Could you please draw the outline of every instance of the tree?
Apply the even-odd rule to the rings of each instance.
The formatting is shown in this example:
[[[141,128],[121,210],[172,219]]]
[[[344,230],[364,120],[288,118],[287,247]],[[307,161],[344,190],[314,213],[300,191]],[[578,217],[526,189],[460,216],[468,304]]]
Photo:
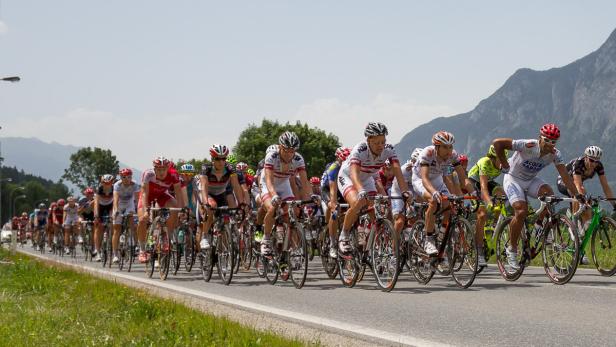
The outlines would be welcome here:
[[[102,175],[107,174],[117,175],[119,170],[119,163],[110,150],[105,150],[95,147],[94,149],[87,147],[79,150],[71,155],[70,159],[71,163],[69,167],[65,171],[62,177],[77,186],[82,190],[88,187],[92,187],[97,185]]]
[[[285,131],[292,131],[296,133],[300,139],[301,145],[298,151],[303,156],[306,163],[306,168],[309,176],[320,176],[324,169],[326,164],[334,160],[336,148],[340,146],[338,137],[332,134],[328,134],[324,131],[315,127],[311,127],[298,121],[294,124],[287,123],[283,125],[276,121],[272,121],[264,119],[259,126],[252,124],[240,134],[238,141],[234,148],[234,152],[238,158],[238,161],[243,161],[256,168],[257,163],[265,157],[265,152],[268,146],[278,143],[278,137]]]

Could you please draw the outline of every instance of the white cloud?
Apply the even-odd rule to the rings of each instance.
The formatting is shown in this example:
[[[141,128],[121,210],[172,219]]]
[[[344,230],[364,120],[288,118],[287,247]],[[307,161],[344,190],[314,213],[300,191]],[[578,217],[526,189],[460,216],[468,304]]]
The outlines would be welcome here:
[[[8,27],[4,22],[0,20],[0,35],[6,34],[8,31]]]
[[[351,104],[337,98],[319,99],[300,107],[296,114],[295,119],[336,134],[344,145],[351,146],[363,139],[363,128],[369,121],[378,121],[387,125],[389,132],[388,142],[395,144],[407,133],[416,127],[440,116],[448,116],[456,113],[452,108],[442,105],[423,105],[412,99],[404,99],[388,94],[378,94],[370,101],[360,104]]]

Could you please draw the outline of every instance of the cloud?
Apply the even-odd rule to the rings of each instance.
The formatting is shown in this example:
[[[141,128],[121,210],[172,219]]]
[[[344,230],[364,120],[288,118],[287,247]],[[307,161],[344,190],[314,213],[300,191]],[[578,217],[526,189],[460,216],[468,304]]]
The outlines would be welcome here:
[[[344,145],[351,146],[363,139],[363,128],[369,121],[377,121],[386,124],[389,131],[388,142],[396,144],[407,133],[416,127],[440,116],[446,116],[456,114],[451,107],[443,105],[423,105],[412,99],[405,99],[383,93],[364,103],[354,104],[335,98],[319,99],[299,107],[295,119],[336,134]]]
[[[8,27],[4,22],[0,20],[0,35],[6,34],[8,31]]]

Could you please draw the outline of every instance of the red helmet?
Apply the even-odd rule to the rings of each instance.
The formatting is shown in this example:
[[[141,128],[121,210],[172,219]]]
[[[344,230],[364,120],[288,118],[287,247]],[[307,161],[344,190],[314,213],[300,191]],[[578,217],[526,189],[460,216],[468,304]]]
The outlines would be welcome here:
[[[449,132],[445,131],[439,131],[433,135],[432,140],[433,145],[453,145],[455,142],[455,138],[453,134]]]
[[[556,125],[552,123],[548,123],[548,124],[543,125],[540,130],[540,134],[545,137],[552,140],[558,140],[560,136],[560,131],[557,125]]]
[[[342,161],[345,161],[346,159],[350,154],[350,150],[349,148],[339,147],[336,151],[336,153],[335,154],[338,159]]]
[[[88,187],[84,190],[83,194],[84,192],[84,195],[94,194],[94,192],[93,188],[89,187]]]
[[[121,177],[133,176],[132,175],[133,173],[131,169],[129,168],[123,168],[119,173]]]
[[[60,199],[57,201],[57,205],[59,206],[63,206],[65,205],[65,201],[64,199]]]
[[[248,169],[248,165],[247,164],[243,162],[239,162],[236,166],[236,169],[241,172],[243,172],[247,170]]]
[[[169,167],[170,163],[170,161],[166,158],[162,156],[157,156],[153,161],[153,165],[155,168],[168,167]]]
[[[212,159],[217,158],[226,158],[229,154],[229,150],[227,146],[219,144],[215,144],[210,147],[210,154]]]
[[[320,185],[320,178],[315,176],[314,176],[310,178],[310,183],[313,185]]]
[[[458,157],[459,162],[462,163],[468,163],[468,157],[464,154],[459,154]]]

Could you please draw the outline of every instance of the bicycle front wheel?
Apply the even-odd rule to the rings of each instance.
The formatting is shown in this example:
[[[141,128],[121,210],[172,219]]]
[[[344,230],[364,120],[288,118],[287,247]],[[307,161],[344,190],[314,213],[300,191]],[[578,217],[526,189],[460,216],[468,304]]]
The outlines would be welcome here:
[[[517,269],[510,267],[507,260],[506,250],[510,245],[510,230],[509,226],[512,218],[508,217],[496,228],[495,233],[496,244],[495,248],[496,254],[496,260],[499,271],[504,279],[508,281],[515,281],[520,278],[524,270],[524,265],[521,261],[524,247],[522,234],[520,235],[518,243],[518,260],[519,268]],[[522,228],[521,233],[526,232]]]
[[[475,240],[475,232],[469,221],[464,218],[460,217],[457,221],[450,239],[452,243],[452,258],[450,261],[450,267],[451,275],[458,286],[462,288],[467,288],[471,286],[478,272],[478,249]]]
[[[398,265],[399,259],[399,241],[395,236],[395,232],[392,223],[388,220],[382,220],[376,227],[374,238],[370,252],[370,256],[372,260],[372,270],[379,288],[384,291],[389,293],[394,288],[398,278],[401,267]]]
[[[224,285],[229,285],[232,279],[236,259],[235,248],[233,244],[233,229],[227,224],[224,228],[223,232],[219,238],[216,250],[217,252],[217,260],[216,264],[219,276]]]
[[[559,215],[555,220],[544,232],[542,238],[543,247],[542,248],[542,258],[545,272],[551,282],[561,285],[567,283],[572,278],[576,271],[579,259],[579,239],[577,231],[571,221],[565,215]]]
[[[594,232],[591,239],[591,250],[593,261],[600,274],[604,276],[613,276],[616,272],[616,221],[609,217],[604,216],[601,219],[599,226]]]
[[[306,280],[308,265],[308,248],[304,230],[300,225],[296,225],[296,227],[290,231],[290,238],[288,254],[289,254],[289,275],[296,289],[302,288]]]

